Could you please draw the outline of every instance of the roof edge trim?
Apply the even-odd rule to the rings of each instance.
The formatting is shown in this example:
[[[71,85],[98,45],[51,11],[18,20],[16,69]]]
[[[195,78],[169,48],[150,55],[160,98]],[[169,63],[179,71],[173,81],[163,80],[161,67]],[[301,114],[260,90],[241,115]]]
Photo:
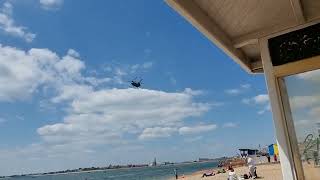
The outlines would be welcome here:
[[[230,57],[244,69],[249,73],[253,73],[251,67],[249,60],[241,50],[234,48],[233,42],[230,39],[210,17],[195,3],[191,0],[166,0],[166,3],[176,11],[201,32],[210,40],[221,49]]]

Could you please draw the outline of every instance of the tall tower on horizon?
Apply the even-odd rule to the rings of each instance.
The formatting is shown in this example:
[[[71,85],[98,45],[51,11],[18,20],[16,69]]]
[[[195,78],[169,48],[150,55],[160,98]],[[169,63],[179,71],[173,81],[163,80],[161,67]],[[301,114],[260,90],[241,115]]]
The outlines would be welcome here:
[[[156,158],[154,158],[154,160],[152,164],[152,166],[156,166],[157,165]]]

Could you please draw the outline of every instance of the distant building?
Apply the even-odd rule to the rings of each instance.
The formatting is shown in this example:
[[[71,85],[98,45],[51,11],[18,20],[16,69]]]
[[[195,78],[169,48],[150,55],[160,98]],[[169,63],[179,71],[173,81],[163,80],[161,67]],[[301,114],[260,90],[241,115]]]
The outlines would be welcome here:
[[[242,148],[244,149],[239,149],[241,157],[246,157],[250,155],[257,155],[259,151],[258,149],[250,149]]]

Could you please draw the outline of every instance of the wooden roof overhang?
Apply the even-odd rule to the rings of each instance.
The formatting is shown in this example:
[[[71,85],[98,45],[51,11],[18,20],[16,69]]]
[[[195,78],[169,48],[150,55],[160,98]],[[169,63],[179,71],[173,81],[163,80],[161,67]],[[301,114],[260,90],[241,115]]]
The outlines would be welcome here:
[[[320,14],[320,0],[165,0],[168,4],[185,18],[209,39],[220,48],[244,69],[250,73],[263,73],[263,69],[261,59],[259,43],[259,39],[283,31],[293,28],[293,29],[308,23],[319,22]]]

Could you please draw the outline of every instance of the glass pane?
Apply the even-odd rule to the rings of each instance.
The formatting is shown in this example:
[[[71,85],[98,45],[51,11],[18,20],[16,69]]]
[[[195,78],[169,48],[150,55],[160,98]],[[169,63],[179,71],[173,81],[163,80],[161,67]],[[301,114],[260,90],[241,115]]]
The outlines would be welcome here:
[[[286,82],[290,105],[298,143],[302,163],[304,171],[305,179],[320,179],[320,160],[319,156],[320,142],[320,70],[316,70],[291,76],[285,78]]]

